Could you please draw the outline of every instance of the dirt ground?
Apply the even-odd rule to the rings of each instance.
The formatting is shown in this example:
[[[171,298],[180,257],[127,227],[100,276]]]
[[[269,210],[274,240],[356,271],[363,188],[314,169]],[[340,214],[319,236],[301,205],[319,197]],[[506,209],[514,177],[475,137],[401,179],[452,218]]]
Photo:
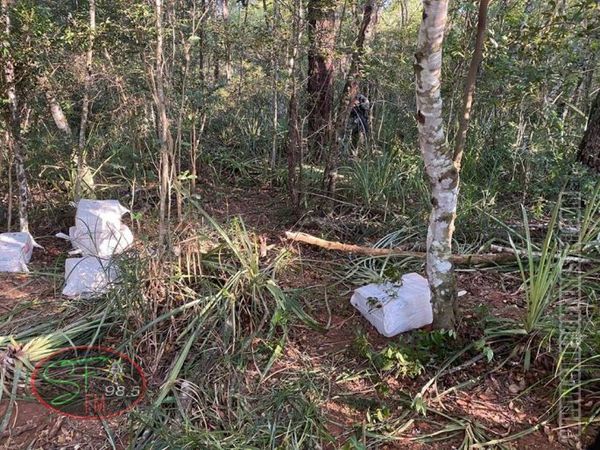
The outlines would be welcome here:
[[[332,283],[330,272],[332,263],[347,261],[348,256],[288,243],[283,240],[283,232],[295,226],[282,211],[283,200],[270,189],[230,189],[226,194],[213,191],[207,210],[221,221],[240,215],[251,230],[266,237],[269,245],[286,246],[305,262],[290,274],[284,274],[280,283],[289,288],[312,286],[309,312],[327,324],[327,332],[320,332],[304,326],[293,327],[283,354],[272,368],[270,382],[277,383],[277,373],[295,366],[309,368],[333,381],[327,397],[320,405],[329,420],[328,431],[343,444],[349,431],[366,422],[364,405],[385,404],[396,415],[406,407],[392,395],[387,396],[376,390],[373,384],[361,378],[344,377],[333,371],[356,364],[356,354],[351,350],[358,329],[364,330],[374,348],[383,348],[388,341],[380,336],[349,304],[349,287],[324,288]],[[552,401],[550,387],[537,384],[547,370],[541,362],[525,374],[520,364],[508,364],[491,374],[485,360],[480,359],[462,370],[442,377],[437,386],[439,391],[470,379],[474,380],[470,387],[446,393],[436,406],[440,414],[414,421],[404,432],[404,438],[379,447],[383,449],[452,449],[460,445],[462,437],[429,444],[415,443],[411,438],[430,433],[440,428],[432,422],[447,422],[442,415],[458,417],[488,429],[491,435],[500,438],[529,428],[546,420],[544,415]],[[95,449],[110,448],[104,426],[117,431],[127,418],[115,419],[103,424],[97,421],[85,421],[62,417],[46,409],[33,399],[17,402],[6,431],[0,437],[1,449]],[[519,289],[519,279],[515,273],[488,271],[459,272],[458,289],[466,292],[460,299],[462,319],[460,332],[466,335],[479,333],[473,328],[484,307],[490,316],[515,318],[519,316],[523,302]],[[45,314],[59,314],[69,307],[69,301],[60,297],[60,279],[49,275],[18,275],[2,274],[0,278],[0,309],[4,326],[12,322],[40,320]],[[553,421],[518,439],[505,444],[508,448],[552,450],[577,447],[577,438],[560,438]],[[45,226],[46,237],[39,240],[46,250],[35,250],[31,268],[40,272],[59,263],[68,249],[65,243],[49,236],[62,229]],[[413,379],[391,377],[385,380],[392,393],[414,393],[427,381],[429,373]],[[114,433],[116,448],[127,448],[126,433]],[[0,411],[3,417],[8,400],[1,400]]]

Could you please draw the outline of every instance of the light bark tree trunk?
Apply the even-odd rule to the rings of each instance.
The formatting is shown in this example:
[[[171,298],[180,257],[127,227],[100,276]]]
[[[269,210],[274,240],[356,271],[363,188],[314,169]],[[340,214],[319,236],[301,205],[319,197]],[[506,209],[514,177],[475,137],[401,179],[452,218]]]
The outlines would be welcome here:
[[[452,259],[452,240],[458,200],[460,168],[468,127],[478,68],[481,62],[486,23],[486,16],[489,0],[481,0],[475,47],[465,85],[462,114],[459,120],[459,126],[454,151],[447,145],[442,116],[441,78],[442,60],[442,48],[447,18],[448,0],[423,0],[423,20],[420,27],[415,62],[417,117],[420,147],[425,164],[425,169],[430,181],[432,206],[427,237],[427,273],[432,295],[432,304],[435,328],[446,329],[454,329],[456,317],[456,287]]]
[[[157,120],[160,151],[160,168],[159,175],[160,179],[159,194],[159,242],[164,245],[168,243],[169,232],[171,177],[172,151],[173,144],[171,135],[164,90],[164,51],[163,46],[164,38],[163,15],[163,0],[155,0],[155,25],[157,36],[155,52],[155,66],[152,74],[154,83],[153,90],[153,94],[158,116]]]
[[[73,136],[71,128],[67,118],[63,110],[50,85],[48,80],[45,76],[41,76],[38,80],[41,88],[43,89],[46,100],[50,109],[51,115],[54,122],[59,131],[61,132],[65,141],[69,147],[69,150],[72,150],[73,140]]]
[[[1,0],[0,5],[0,17],[2,21],[3,29],[2,49],[0,62],[3,68],[5,90],[8,106],[7,129],[8,144],[9,150],[13,155],[18,188],[20,232],[29,232],[28,210],[29,198],[29,190],[25,166],[25,150],[21,136],[21,122],[16,84],[16,79],[14,63],[12,56],[10,40],[11,38],[11,25],[9,0]]]
[[[89,0],[89,25],[88,46],[86,54],[86,73],[83,99],[77,150],[75,157],[76,165],[76,175],[74,196],[76,202],[83,196],[88,197],[94,193],[94,184],[93,175],[86,161],[86,144],[87,140],[86,135],[89,116],[91,91],[93,80],[92,73],[93,55],[93,51],[96,29],[96,5],[95,0]]]
[[[202,151],[201,139],[203,135],[207,118],[207,113],[201,113],[196,110],[193,114],[192,124],[190,133],[191,147],[190,153],[191,179],[191,186],[192,192],[195,192],[198,175],[198,158]],[[197,129],[197,124],[198,120],[200,124],[198,131]]]
[[[191,41],[184,34],[181,30],[181,46],[184,59],[183,70],[180,92],[180,100],[179,111],[177,119],[176,128],[175,151],[177,163],[173,165],[172,169],[177,173],[181,172],[182,151],[183,139],[183,121],[187,103],[187,87],[188,75],[190,70],[191,56]],[[177,218],[180,223],[183,216],[183,185],[174,177],[176,185],[176,196]],[[191,36],[196,35],[195,7],[192,13],[194,21],[191,32]],[[173,177],[177,176],[174,173]]]
[[[418,36],[417,50],[415,56],[417,120],[418,124],[420,149],[425,163],[425,169],[430,181],[432,206],[427,237],[427,273],[432,295],[432,304],[435,328],[453,329],[455,320],[454,308],[456,297],[455,278],[451,261],[451,247],[458,196],[458,171],[454,164],[452,151],[447,144],[443,125],[441,87],[442,47],[447,18],[448,0],[423,0],[423,17]]]
[[[301,40],[301,33],[300,20],[302,12],[302,7],[301,0],[295,0],[293,10],[292,39],[292,45],[288,68],[290,80],[290,97],[288,109],[287,157],[288,165],[288,189],[290,204],[292,208],[296,208],[300,207],[301,195],[302,165],[302,140],[300,128],[299,109],[297,94],[297,58],[299,47]]]
[[[274,168],[277,161],[278,134],[279,122],[279,98],[278,94],[279,76],[279,54],[275,36],[278,29],[278,21],[279,15],[278,4],[278,0],[273,0],[273,16],[270,28],[273,39],[272,52],[271,56],[272,64],[272,101],[273,115],[272,120],[273,134],[271,146],[271,152],[270,163],[272,168]],[[265,7],[265,14],[267,13]]]
[[[46,76],[44,75],[38,77],[38,83],[43,92],[49,107],[52,118],[57,128],[61,133],[67,153],[71,156],[71,161],[75,166],[75,168],[70,167],[70,177],[73,188],[73,196],[75,201],[79,200],[83,191],[82,186],[93,186],[93,181],[92,174],[87,165],[80,165],[80,151],[67,118],[51,86],[50,82]],[[94,193],[88,190],[84,190],[89,193]]]

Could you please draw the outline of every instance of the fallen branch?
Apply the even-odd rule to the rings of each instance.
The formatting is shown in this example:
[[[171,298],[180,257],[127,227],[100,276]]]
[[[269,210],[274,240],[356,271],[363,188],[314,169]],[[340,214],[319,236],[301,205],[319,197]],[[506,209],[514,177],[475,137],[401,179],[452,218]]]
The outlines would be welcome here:
[[[334,250],[370,256],[381,256],[410,257],[420,259],[426,259],[426,252],[407,251],[402,249],[394,248],[389,249],[385,248],[376,248],[325,240],[302,232],[291,232],[289,231],[285,233],[287,240],[294,241],[316,246],[330,250]],[[504,252],[496,254],[481,254],[459,255],[452,255],[451,260],[454,264],[461,265],[473,265],[497,263],[512,261],[516,259],[516,255]]]
[[[510,254],[515,255],[515,250],[510,247],[505,247],[493,244],[489,247],[491,251],[498,254]],[[590,263],[591,261],[585,258],[573,256],[568,256],[563,259],[567,262],[586,263]],[[529,253],[525,250],[517,250],[516,253],[521,257],[527,258]],[[542,256],[542,252],[534,251],[530,254],[535,258],[539,258]]]

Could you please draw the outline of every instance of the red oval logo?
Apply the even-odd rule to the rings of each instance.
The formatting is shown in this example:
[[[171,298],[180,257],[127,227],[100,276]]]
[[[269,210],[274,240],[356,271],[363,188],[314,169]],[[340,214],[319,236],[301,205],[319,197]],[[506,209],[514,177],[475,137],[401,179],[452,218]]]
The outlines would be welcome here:
[[[98,346],[76,346],[58,350],[36,364],[30,382],[33,393],[42,405],[60,414],[79,419],[91,419],[115,417],[129,411],[142,400],[146,392],[146,380],[141,367],[128,356],[110,348]]]

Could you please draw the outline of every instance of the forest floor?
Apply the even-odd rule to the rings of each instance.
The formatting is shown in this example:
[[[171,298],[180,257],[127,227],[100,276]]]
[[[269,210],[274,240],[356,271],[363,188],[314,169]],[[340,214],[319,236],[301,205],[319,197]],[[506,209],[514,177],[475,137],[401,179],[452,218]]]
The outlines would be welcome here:
[[[406,420],[411,405],[407,403],[436,372],[429,366],[417,377],[402,377],[392,373],[375,373],[356,348],[358,332],[362,334],[376,352],[393,343],[410,348],[416,341],[415,333],[407,333],[392,339],[384,339],[348,304],[352,287],[335,276],[336,270],[349,263],[349,255],[289,243],[282,238],[287,229],[296,229],[287,216],[284,199],[268,188],[209,189],[202,193],[207,211],[221,222],[237,216],[241,217],[250,231],[266,237],[268,244],[287,248],[296,255],[296,263],[282,274],[279,282],[285,288],[301,288],[304,309],[327,328],[322,332],[294,322],[290,329],[284,349],[263,380],[265,388],[308,374],[314,387],[315,402],[326,419],[326,428],[339,447],[357,430],[364,430],[374,425],[380,434],[392,433],[396,427],[405,427],[401,438],[379,445],[380,449],[457,449],[468,432],[483,432],[491,438],[501,439],[526,430],[524,435],[504,444],[507,448],[552,450],[577,447],[577,439],[559,438],[555,421],[545,422],[552,403],[552,389],[542,383],[552,369],[544,365],[544,358],[540,357],[528,372],[519,361],[509,361],[504,364],[488,363],[485,358],[475,358],[459,369],[443,375],[434,386],[438,401],[429,404],[427,416]],[[107,449],[106,426],[123,448],[128,444],[124,418],[113,419],[104,423],[60,417],[32,400],[25,399],[18,402],[7,431],[0,437],[0,446],[7,449]],[[69,302],[60,296],[61,278],[43,273],[58,273],[55,269],[68,248],[64,242],[50,236],[64,229],[64,223],[46,224],[42,227],[46,237],[38,239],[44,250],[36,250],[30,266],[38,275],[1,275],[0,280],[0,309],[9,316],[7,321],[42,322],[48,316],[57,317],[71,312]],[[460,297],[461,321],[458,332],[463,338],[476,340],[480,337],[483,316],[516,318],[522,313],[523,297],[519,290],[520,280],[517,271],[473,270],[459,272],[458,289],[467,293]],[[255,367],[247,367],[247,377],[263,376]],[[417,442],[416,438],[436,432],[440,433],[423,442]],[[6,409],[7,400],[1,400],[0,409]]]

